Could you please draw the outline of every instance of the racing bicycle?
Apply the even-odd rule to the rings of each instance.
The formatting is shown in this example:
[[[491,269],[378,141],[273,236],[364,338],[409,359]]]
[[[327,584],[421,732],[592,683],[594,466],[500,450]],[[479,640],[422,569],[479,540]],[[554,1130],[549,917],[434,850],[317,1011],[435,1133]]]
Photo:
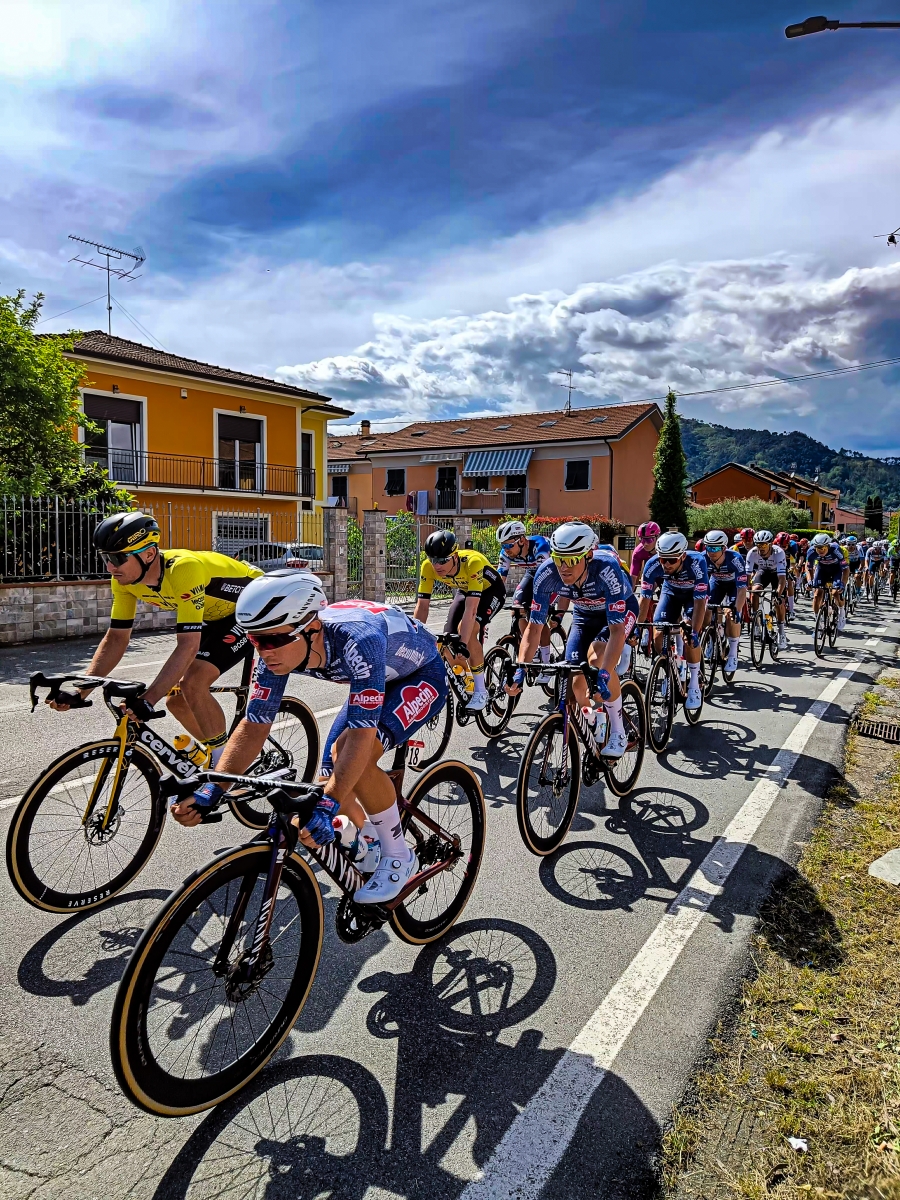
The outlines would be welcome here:
[[[248,786],[265,793],[271,814],[266,830],[246,844],[220,852],[175,890],[146,928],[128,962],[114,1001],[109,1046],[115,1075],[125,1095],[139,1107],[158,1116],[186,1116],[220,1104],[243,1088],[268,1062],[291,1031],[307,999],[318,966],[323,942],[324,907],[314,868],[325,874],[341,894],[335,916],[337,936],[353,944],[387,924],[406,943],[419,946],[439,939],[461,915],[476,881],[485,842],[485,801],[475,774],[461,762],[443,762],[419,777],[406,798],[402,793],[406,744],[396,750],[391,772],[406,840],[418,856],[420,868],[395,899],[380,905],[358,905],[351,897],[365,879],[353,862],[353,851],[340,840],[309,848],[298,841],[298,828],[306,824],[323,791],[320,786],[279,777],[248,777],[203,771],[202,780]],[[170,776],[161,789],[168,796],[186,796],[191,786]]]
[[[682,679],[680,658],[677,647],[677,635],[690,636],[691,628],[688,623],[656,623],[649,626],[651,639],[654,629],[663,636],[662,651],[655,657],[647,677],[644,692],[648,743],[656,754],[662,754],[670,739],[676,708],[679,704],[683,705],[685,718],[692,725],[697,723],[701,716],[705,691],[704,660],[702,654],[700,661],[700,682],[701,706],[695,709],[687,708],[687,677]],[[647,623],[639,623],[640,628],[646,627]]]
[[[588,725],[574,692],[572,677],[578,671],[584,675],[592,695],[597,689],[599,671],[584,662],[544,664],[544,669],[559,675],[562,683],[559,706],[538,724],[528,741],[518,774],[516,789],[516,807],[519,830],[528,849],[538,856],[548,855],[561,844],[574,818],[582,784],[589,787],[602,778],[606,786],[617,796],[626,796],[636,785],[642,766],[646,736],[646,719],[643,697],[636,683],[631,680],[622,681],[622,717],[628,737],[627,751],[620,759],[602,758],[594,728]],[[596,720],[606,720],[605,711],[600,710]],[[609,739],[608,722],[603,744]]]
[[[707,609],[713,618],[702,634],[700,646],[701,654],[704,698],[709,699],[714,685],[717,670],[721,670],[723,680],[730,685],[733,681],[735,673],[725,670],[729,652],[728,640],[725,633],[725,624],[727,620],[737,621],[737,617],[731,605],[709,604]]]
[[[779,654],[777,622],[776,618],[777,596],[773,586],[759,593],[757,610],[752,615],[750,627],[750,651],[752,663],[756,670],[762,671],[766,650],[773,662],[777,662]]]
[[[162,834],[167,806],[160,790],[160,778],[169,772],[196,785],[201,770],[146,722],[126,715],[123,707],[145,690],[145,683],[69,674],[48,676],[38,672],[29,680],[33,712],[42,688],[50,689],[48,699],[69,704],[70,708],[90,708],[94,702],[64,688],[102,688],[103,700],[117,723],[112,738],[88,742],[62,755],[47,767],[18,803],[7,834],[6,853],[8,874],[17,892],[32,905],[54,913],[93,908],[107,902],[135,878],[151,856]],[[312,779],[319,761],[319,733],[316,718],[307,705],[295,697],[284,697],[263,750],[246,776],[292,769],[304,782]],[[248,784],[229,796],[228,808],[241,823],[252,829],[265,828],[267,821],[260,818],[260,795]],[[246,712],[250,673],[247,663],[240,686],[216,686],[210,691],[235,694],[237,703],[232,729]],[[166,715],[159,710],[149,720]]]
[[[816,616],[814,631],[814,652],[817,657],[823,657],[826,643],[833,649],[837,641],[839,608],[836,601],[836,592],[832,583],[828,582],[818,585],[824,589],[823,601]]]

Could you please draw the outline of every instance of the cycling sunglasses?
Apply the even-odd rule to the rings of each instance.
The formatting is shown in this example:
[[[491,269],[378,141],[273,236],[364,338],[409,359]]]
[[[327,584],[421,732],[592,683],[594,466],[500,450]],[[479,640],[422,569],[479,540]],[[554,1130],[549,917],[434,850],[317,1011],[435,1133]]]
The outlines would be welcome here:
[[[249,642],[257,649],[261,651],[272,650],[284,647],[297,640],[299,635],[295,629],[289,632],[266,634],[247,634]]]
[[[519,542],[519,538],[515,538],[511,540],[503,543],[501,543],[501,549],[505,552],[509,550]]]
[[[573,567],[584,561],[590,551],[575,555],[565,555],[551,552],[551,558],[553,562],[559,565],[564,565],[568,567]]]
[[[682,556],[659,556],[659,563],[667,565],[672,565],[677,564],[680,560]]]
[[[451,562],[456,552],[448,557],[430,558],[430,562],[437,565],[445,565]]]
[[[132,556],[146,550],[149,546],[143,546],[139,550],[135,550],[126,552],[112,552],[98,551],[99,555],[104,564],[118,567],[122,565]]]

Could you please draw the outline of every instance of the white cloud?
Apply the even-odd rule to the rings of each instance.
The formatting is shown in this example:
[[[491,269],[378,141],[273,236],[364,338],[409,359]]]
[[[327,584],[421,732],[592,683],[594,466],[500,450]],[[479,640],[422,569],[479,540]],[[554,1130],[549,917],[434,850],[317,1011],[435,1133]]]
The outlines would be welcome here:
[[[279,377],[353,401],[360,410],[395,416],[401,411],[419,418],[487,404],[494,411],[558,406],[560,398],[553,373],[561,365],[575,368],[580,401],[633,400],[664,394],[670,385],[680,393],[750,383],[781,374],[791,375],[855,365],[871,327],[895,312],[900,294],[900,264],[852,269],[836,276],[814,271],[800,259],[773,259],[661,265],[605,282],[586,284],[568,295],[532,294],[512,298],[504,310],[441,318],[376,317],[376,336],[353,353],[283,368]],[[806,416],[815,408],[805,387],[788,385],[743,393],[726,393],[710,400],[717,413],[730,415],[776,402],[781,411]]]

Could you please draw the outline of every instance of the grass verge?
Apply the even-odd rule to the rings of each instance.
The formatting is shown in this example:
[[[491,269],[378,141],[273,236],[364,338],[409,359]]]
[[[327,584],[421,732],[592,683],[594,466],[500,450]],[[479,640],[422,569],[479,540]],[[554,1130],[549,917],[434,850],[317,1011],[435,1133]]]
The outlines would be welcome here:
[[[832,789],[796,871],[790,869],[765,903],[752,947],[752,968],[743,987],[738,1011],[710,1042],[710,1055],[690,1103],[676,1112],[662,1149],[662,1191],[667,1200],[715,1200],[733,1198],[792,1200],[812,1196],[840,1197],[849,1200],[900,1200],[900,889],[867,875],[869,863],[900,844],[900,751],[894,746],[849,734],[843,780]],[[900,672],[888,671],[864,700],[861,715],[900,719]]]

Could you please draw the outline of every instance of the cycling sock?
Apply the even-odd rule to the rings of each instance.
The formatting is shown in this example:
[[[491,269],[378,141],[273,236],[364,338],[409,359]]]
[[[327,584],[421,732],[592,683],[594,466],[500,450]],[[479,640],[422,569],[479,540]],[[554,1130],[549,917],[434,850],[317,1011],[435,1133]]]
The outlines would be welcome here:
[[[688,667],[690,676],[690,682],[692,686],[699,686],[699,673],[701,664],[698,662],[696,663],[688,663]]]
[[[737,655],[740,641],[740,638],[733,638],[729,637],[728,640],[729,650],[731,655]]]
[[[228,739],[228,733],[226,729],[220,734],[208,739],[203,739],[203,745],[211,752],[211,761],[210,765],[214,768],[217,764],[222,754]]]
[[[684,643],[682,635],[680,633],[676,635],[676,649],[678,657],[682,659],[684,652]]]
[[[550,663],[551,653],[551,646],[539,646],[540,658],[541,662],[546,663]]]
[[[779,634],[785,633],[785,623],[780,620],[777,624]]]
[[[621,695],[617,699],[604,702],[604,706],[609,717],[610,728],[613,733],[624,733],[624,726],[622,714],[622,700]]]
[[[368,814],[368,818],[376,833],[384,856],[390,855],[401,858],[408,858],[410,852],[403,835],[401,821],[397,803],[395,800],[389,808],[378,814]]]
[[[626,673],[630,666],[631,661],[632,647],[626,643],[617,664],[617,673],[622,674]]]
[[[484,680],[484,669],[483,664],[478,667],[472,666],[472,671],[474,686],[474,690],[475,694],[484,693],[486,690]]]

